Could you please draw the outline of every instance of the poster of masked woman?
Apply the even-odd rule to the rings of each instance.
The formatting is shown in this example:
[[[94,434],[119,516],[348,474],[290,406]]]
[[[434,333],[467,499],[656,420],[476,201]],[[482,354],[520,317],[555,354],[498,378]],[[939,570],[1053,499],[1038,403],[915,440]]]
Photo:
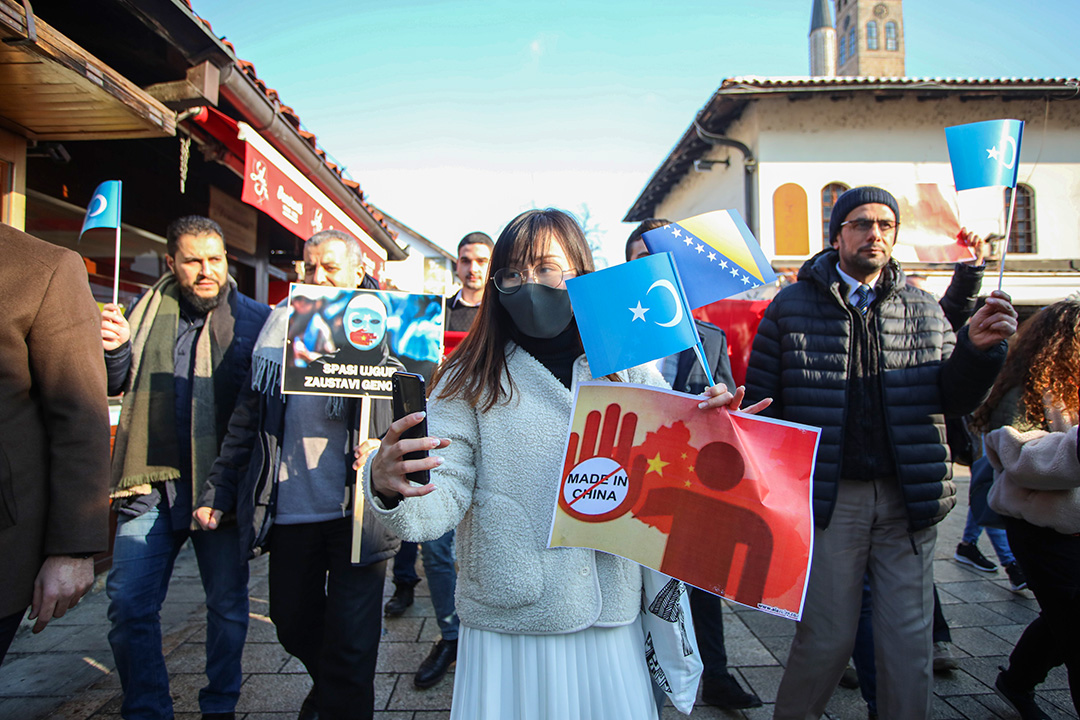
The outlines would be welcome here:
[[[284,354],[283,393],[348,396],[390,397],[392,373],[405,370],[420,372],[432,369],[442,355],[443,312],[441,296],[360,289],[355,290],[298,284],[290,286],[290,319]],[[319,337],[321,341],[313,346],[310,337]]]

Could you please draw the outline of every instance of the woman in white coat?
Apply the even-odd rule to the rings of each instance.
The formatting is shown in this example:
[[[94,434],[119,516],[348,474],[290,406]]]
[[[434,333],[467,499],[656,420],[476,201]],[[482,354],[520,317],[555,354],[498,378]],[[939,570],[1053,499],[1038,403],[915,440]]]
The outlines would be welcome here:
[[[490,288],[469,334],[433,378],[427,415],[430,438],[401,440],[401,432],[422,420],[419,412],[394,423],[365,468],[367,492],[380,519],[406,540],[429,541],[456,527],[458,570],[456,602],[461,628],[451,718],[626,720],[657,718],[640,630],[641,572],[637,563],[597,551],[575,548],[546,548],[576,383],[591,379],[564,281],[595,270],[581,227],[565,212],[549,209],[524,212],[505,228],[492,251]],[[608,380],[667,386],[651,365],[608,376]],[[738,407],[743,393],[710,387],[701,408]],[[406,472],[431,469],[431,483],[423,487],[407,482]],[[426,460],[402,460],[404,453],[423,449],[433,453]]]

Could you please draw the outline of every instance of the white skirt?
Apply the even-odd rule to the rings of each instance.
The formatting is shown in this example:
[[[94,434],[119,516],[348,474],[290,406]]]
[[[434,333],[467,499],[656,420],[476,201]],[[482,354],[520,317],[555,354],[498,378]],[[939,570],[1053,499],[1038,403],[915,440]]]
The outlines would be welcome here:
[[[655,720],[658,716],[644,653],[643,635],[639,620],[629,625],[610,628],[591,628],[574,633],[553,635],[516,635],[476,629],[462,625],[458,647],[451,715],[451,720]]]

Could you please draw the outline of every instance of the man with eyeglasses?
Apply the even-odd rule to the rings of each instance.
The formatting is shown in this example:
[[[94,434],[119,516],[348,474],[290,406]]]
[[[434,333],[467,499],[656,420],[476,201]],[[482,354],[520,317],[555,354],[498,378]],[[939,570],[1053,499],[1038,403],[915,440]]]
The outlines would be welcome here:
[[[838,197],[830,222],[831,245],[801,266],[797,282],[783,289],[769,305],[755,338],[747,375],[747,401],[775,398],[764,414],[823,428],[812,487],[815,541],[803,618],[798,625],[776,701],[775,719],[820,717],[852,652],[861,602],[864,575],[869,572],[873,598],[873,624],[878,652],[878,709],[886,718],[930,718],[932,699],[932,562],[938,524],[955,504],[943,417],[971,412],[987,395],[1006,356],[1007,340],[1016,330],[1016,314],[1007,295],[997,290],[956,334],[935,299],[909,286],[892,254],[901,222],[896,198],[879,187],[856,187]]]

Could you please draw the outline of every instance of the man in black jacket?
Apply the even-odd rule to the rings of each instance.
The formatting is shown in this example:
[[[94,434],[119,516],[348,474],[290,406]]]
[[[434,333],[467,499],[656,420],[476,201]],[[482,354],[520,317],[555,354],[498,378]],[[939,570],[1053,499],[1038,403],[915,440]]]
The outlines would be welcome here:
[[[834,205],[830,226],[831,246],[803,264],[796,283],[782,290],[768,307],[754,342],[747,378],[747,399],[775,398],[765,414],[822,428],[812,494],[816,530],[811,574],[804,609],[777,697],[775,718],[815,718],[821,715],[843,671],[854,642],[864,575],[869,569],[874,597],[873,620],[879,652],[878,703],[882,716],[892,718],[929,718],[932,700],[931,671],[932,562],[937,524],[955,503],[943,417],[971,412],[988,392],[1004,360],[1008,339],[1016,330],[1016,314],[1005,293],[995,292],[956,336],[934,298],[906,285],[901,268],[891,257],[899,226],[899,209],[893,196],[881,188],[859,187],[845,192]]]
[[[110,394],[125,393],[113,453],[111,492],[118,517],[112,567],[108,576],[110,641],[124,693],[121,715],[128,720],[167,720],[173,716],[168,674],[161,650],[160,610],[177,553],[189,536],[192,540],[207,597],[206,686],[198,695],[204,718],[232,718],[242,682],[241,663],[248,622],[248,567],[239,550],[234,525],[217,534],[191,531],[192,499],[197,497],[221,445],[240,388],[248,374],[253,344],[270,309],[239,293],[230,277],[222,229],[209,218],[188,215],[173,222],[167,230],[167,272],[138,302],[127,319],[114,304],[104,305],[100,327]]]
[[[269,551],[270,615],[283,648],[302,661],[315,684],[302,706],[299,720],[371,718],[374,711],[374,676],[381,629],[381,600],[386,561],[397,549],[398,541],[365,507],[359,562],[352,565],[353,449],[363,439],[381,437],[393,419],[389,400],[372,400],[369,427],[360,428],[361,399],[280,393],[283,354],[288,328],[288,304],[283,302],[271,313],[256,342],[251,374],[231,419],[221,453],[210,474],[194,517],[204,529],[216,529],[223,514],[235,510],[241,533],[240,546],[247,555]],[[304,247],[304,283],[330,287],[378,289],[377,283],[363,272],[361,248],[354,238],[339,230],[324,230],[308,239]],[[384,353],[382,363],[397,362]]]

